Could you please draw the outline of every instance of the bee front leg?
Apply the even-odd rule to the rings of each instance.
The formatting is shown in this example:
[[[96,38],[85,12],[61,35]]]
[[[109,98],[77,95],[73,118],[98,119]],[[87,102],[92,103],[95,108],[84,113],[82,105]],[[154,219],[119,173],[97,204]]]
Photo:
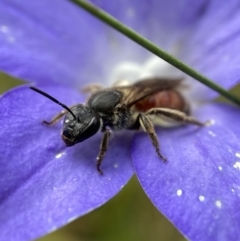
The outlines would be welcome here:
[[[44,120],[43,121],[44,124],[48,125],[52,125],[59,121],[63,116],[67,114],[68,111],[64,109],[65,110],[63,110],[52,118],[49,122]],[[76,105],[76,104],[69,107],[70,109],[76,106]]]
[[[97,169],[100,174],[103,175],[103,173],[101,169],[100,170],[100,166],[102,162],[104,156],[107,150],[107,149],[109,142],[109,141],[111,134],[110,130],[106,129],[102,131],[104,132],[103,134],[100,146],[100,149],[98,155],[96,159],[97,159]]]
[[[52,125],[60,120],[68,111],[66,110],[64,110],[62,111],[53,117],[49,122],[44,120],[43,119],[43,123],[48,125]]]
[[[151,109],[144,114],[147,115],[162,115],[174,120],[180,122],[197,125],[199,126],[203,126],[207,124],[207,122],[204,123],[191,116],[188,115],[181,111],[167,108],[153,108]]]
[[[155,149],[158,155],[163,161],[167,161],[167,159],[163,156],[162,155],[160,151],[159,142],[153,125],[151,121],[145,114],[141,113],[139,115],[139,120],[140,124],[144,131],[148,134]]]

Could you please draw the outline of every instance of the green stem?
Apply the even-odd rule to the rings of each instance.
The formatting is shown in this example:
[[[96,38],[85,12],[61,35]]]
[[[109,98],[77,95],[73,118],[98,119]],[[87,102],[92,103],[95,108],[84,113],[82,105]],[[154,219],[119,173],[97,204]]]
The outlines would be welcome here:
[[[116,19],[104,11],[100,9],[94,5],[84,0],[70,0],[72,1],[96,17],[112,27],[131,39],[143,47],[164,60],[170,64],[174,66],[188,75],[192,77],[210,88],[214,90],[226,98],[239,105],[240,105],[240,99],[235,96],[231,94],[226,90],[209,79],[190,67],[171,55],[164,51],[142,36]]]

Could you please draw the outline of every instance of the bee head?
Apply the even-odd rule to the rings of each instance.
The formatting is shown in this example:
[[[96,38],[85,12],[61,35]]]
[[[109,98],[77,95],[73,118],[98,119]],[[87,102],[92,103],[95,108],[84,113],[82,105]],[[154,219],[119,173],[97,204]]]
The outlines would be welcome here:
[[[63,141],[64,141],[67,146],[72,146],[87,139],[95,134],[99,130],[100,126],[100,120],[98,114],[93,110],[90,107],[80,104],[70,109],[72,113],[68,112],[65,117],[63,125],[62,136]]]
[[[38,93],[44,96],[57,104],[61,106],[66,110],[69,112],[65,116],[62,133],[62,138],[66,145],[69,146],[75,145],[76,143],[81,142],[87,139],[93,135],[99,130],[100,126],[100,119],[97,113],[89,107],[81,104],[77,105],[72,108],[67,107],[66,105],[60,102],[56,99],[50,95],[43,91],[33,86],[28,87]]]

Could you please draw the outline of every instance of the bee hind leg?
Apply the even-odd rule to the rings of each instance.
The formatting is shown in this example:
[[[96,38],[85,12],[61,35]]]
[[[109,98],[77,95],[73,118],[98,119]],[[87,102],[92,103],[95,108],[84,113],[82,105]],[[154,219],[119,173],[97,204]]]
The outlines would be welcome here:
[[[101,169],[100,170],[100,166],[102,162],[104,156],[107,150],[107,149],[109,142],[109,141],[111,134],[110,130],[106,129],[102,131],[104,132],[103,134],[100,146],[100,149],[98,155],[96,159],[97,159],[97,169],[100,174],[103,175],[103,173]]]
[[[144,131],[148,134],[155,149],[158,155],[164,162],[168,160],[164,156],[163,157],[160,151],[160,147],[158,139],[152,122],[151,121],[145,114],[141,113],[139,115],[139,120],[140,124]]]
[[[185,113],[181,111],[167,108],[153,108],[151,109],[144,114],[148,116],[151,115],[162,115],[167,117],[178,122],[182,122],[184,123],[196,125],[200,126],[204,126],[208,123],[206,122],[204,123],[191,116],[190,116]]]

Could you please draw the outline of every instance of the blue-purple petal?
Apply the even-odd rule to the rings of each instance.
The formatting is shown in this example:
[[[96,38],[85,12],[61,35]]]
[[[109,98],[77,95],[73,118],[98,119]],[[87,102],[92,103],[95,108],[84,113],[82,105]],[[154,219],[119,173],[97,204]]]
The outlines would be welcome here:
[[[203,13],[201,19],[194,24],[182,40],[183,44],[179,54],[180,58],[185,61],[191,66],[195,68],[200,72],[213,80],[223,87],[228,89],[240,82],[240,70],[239,66],[240,58],[238,52],[239,52],[240,32],[240,2],[236,0],[225,1],[213,0],[209,2],[208,6]],[[191,94],[192,98],[207,99],[216,97],[218,94],[210,89],[201,84],[196,82],[195,89]]]
[[[27,81],[42,83],[51,82],[69,84],[67,85],[78,87],[85,83],[94,82],[98,82],[107,83],[106,77],[116,63],[120,60],[136,61],[145,60],[147,52],[125,37],[110,28],[93,17],[88,13],[80,9],[69,1],[63,0],[52,0],[54,1],[43,0],[39,2],[33,1],[28,1],[11,0],[0,3],[1,12],[0,39],[0,69],[10,74],[21,78]]]
[[[108,43],[105,31],[104,32],[105,25],[104,25],[84,11],[78,8],[70,1],[62,0],[23,1],[19,0],[12,0],[8,1],[1,1],[0,6],[1,11],[0,38],[0,66],[1,70],[28,81],[43,83],[49,82],[66,83],[71,86],[78,86],[82,83],[95,81],[102,71],[102,67],[98,64],[106,60],[107,52],[106,47]]]
[[[144,64],[152,55],[142,48],[128,39],[97,20],[68,1],[63,0],[59,1],[55,0],[51,1],[43,0],[39,2],[31,1],[10,0],[0,2],[1,11],[0,42],[1,46],[0,53],[0,69],[14,75],[29,81],[44,83],[49,81],[73,85],[78,87],[87,82],[100,82],[104,83],[117,81],[118,79],[109,79],[109,73],[113,72],[117,65],[124,63]],[[178,2],[165,0],[159,1],[155,0],[149,1],[143,0],[139,1],[127,0],[121,1],[120,8],[116,1],[105,0],[103,1],[93,1],[152,41],[171,52],[175,53],[174,49],[179,43],[179,38],[182,39],[187,30],[197,23],[201,19],[203,10],[208,7],[208,0],[197,1],[192,7],[190,12],[188,8],[190,0],[186,0]],[[194,52],[188,52],[187,55],[194,55]]]
[[[0,177],[0,213],[0,236],[5,237],[9,240],[30,240],[35,239],[60,227],[102,205],[122,189],[133,173],[129,148],[131,140],[130,135],[126,134],[117,136],[110,142],[110,146],[102,164],[103,176],[96,171],[96,156],[99,150],[101,135],[97,135],[84,142],[72,147],[65,147],[60,135],[61,123],[51,126],[45,126],[40,122],[44,119],[49,120],[52,116],[61,111],[61,107],[24,86],[10,91],[0,98],[1,111],[0,128]],[[83,101],[84,97],[72,89],[61,86],[42,85],[40,88],[69,105]]]
[[[166,130],[157,129],[157,133],[160,141],[162,154],[168,158],[168,162],[164,163],[157,156],[146,134],[140,134],[136,136],[132,149],[132,156],[137,175],[143,188],[156,207],[173,223],[184,236],[191,240],[237,240],[240,235],[239,225],[240,215],[240,206],[239,202],[240,190],[240,128],[239,123],[240,113],[238,108],[222,104],[212,104],[202,108],[195,114],[202,120],[212,119],[215,123],[210,126],[200,128],[192,126]]]
[[[149,39],[162,47],[169,49],[179,36],[186,29],[199,19],[202,14],[202,9],[204,9],[208,3],[208,0],[195,1],[195,4],[191,6],[191,11],[187,10],[191,1],[189,0],[176,1],[174,0],[143,0],[139,1],[131,0],[123,0],[119,1],[120,5],[115,3],[117,1],[105,0],[92,0],[90,1],[102,8],[124,23],[137,31]]]

